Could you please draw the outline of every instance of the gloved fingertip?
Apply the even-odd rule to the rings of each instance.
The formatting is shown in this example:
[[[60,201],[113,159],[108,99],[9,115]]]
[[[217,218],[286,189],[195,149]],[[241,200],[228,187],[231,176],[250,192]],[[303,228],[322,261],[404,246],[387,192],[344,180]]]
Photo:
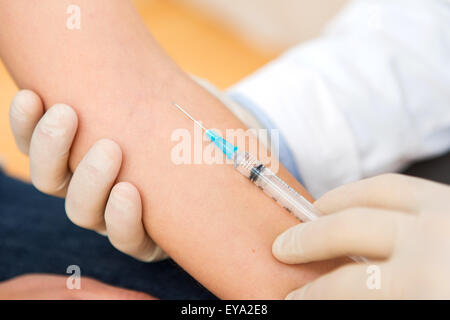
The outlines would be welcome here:
[[[157,262],[168,258],[169,257],[160,247],[155,244],[154,244],[153,248],[146,256],[141,259],[138,259],[144,262]]]
[[[96,230],[96,232],[100,235],[108,237],[106,236],[108,236],[107,231],[106,229],[101,229],[103,230]]]
[[[18,92],[14,97],[11,103],[11,111],[22,115],[23,116],[27,116],[34,115],[35,112],[43,113],[43,109],[42,102],[38,95],[32,91],[24,89]]]
[[[304,252],[300,238],[300,235],[305,226],[306,225],[302,223],[290,228],[276,238],[272,246],[272,252],[275,258],[284,263],[291,264],[302,263],[304,259]]]
[[[272,253],[278,260],[280,256],[282,251],[284,239],[284,233],[283,233],[276,238],[272,245]]]
[[[38,126],[43,133],[50,137],[57,137],[64,136],[68,133],[70,133],[70,137],[74,135],[77,127],[78,121],[76,114],[68,105],[62,104],[58,104],[51,107],[46,113],[42,119]]]
[[[304,300],[308,285],[305,285],[299,289],[295,290],[288,294],[285,298],[285,300]]]
[[[122,152],[119,146],[114,141],[107,139],[101,139],[94,144],[85,156],[80,164],[80,168],[82,167],[85,173],[89,175],[93,181],[104,182],[108,181],[108,184],[102,185],[103,188],[111,188],[110,185],[116,180],[122,161]]]

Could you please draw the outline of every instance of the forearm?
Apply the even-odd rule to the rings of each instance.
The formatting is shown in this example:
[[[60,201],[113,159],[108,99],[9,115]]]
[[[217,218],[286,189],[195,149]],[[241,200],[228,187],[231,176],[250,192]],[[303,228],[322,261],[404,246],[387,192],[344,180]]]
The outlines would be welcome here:
[[[213,165],[175,165],[171,159],[171,134],[177,128],[187,128],[193,133],[192,124],[171,106],[172,101],[179,102],[209,125],[219,129],[243,127],[241,123],[215,99],[194,83],[170,60],[154,41],[128,1],[118,0],[76,1],[82,9],[82,30],[68,30],[65,26],[65,11],[70,2],[59,0],[36,1],[2,1],[0,3],[0,19],[3,23],[0,38],[1,55],[19,86],[35,90],[42,96],[47,107],[57,102],[69,103],[77,110],[79,117],[79,131],[72,151],[71,168],[75,167],[92,142],[103,137],[112,138],[121,145],[124,155],[124,164],[119,179],[131,181],[138,187],[142,195],[145,226],[153,238],[178,263],[208,288],[222,298],[281,298],[289,291],[300,286],[331,265],[288,266],[279,263],[271,256],[271,243],[278,234],[297,221],[229,166]],[[306,192],[282,167],[279,174],[299,191]]]

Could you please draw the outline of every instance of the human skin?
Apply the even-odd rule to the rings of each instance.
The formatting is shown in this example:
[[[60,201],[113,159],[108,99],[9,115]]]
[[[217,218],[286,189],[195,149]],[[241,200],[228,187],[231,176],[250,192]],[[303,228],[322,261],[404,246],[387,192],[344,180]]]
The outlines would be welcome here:
[[[335,266],[337,262],[329,262],[290,266],[276,261],[271,254],[271,246],[275,236],[299,222],[228,165],[175,165],[171,159],[171,150],[175,143],[170,140],[173,130],[186,127],[193,135],[193,124],[170,104],[175,101],[186,107],[207,125],[221,130],[245,128],[222,104],[196,84],[173,63],[151,36],[137,14],[131,2],[123,0],[70,1],[62,0],[31,1],[26,0],[0,0],[0,19],[2,26],[0,37],[0,55],[19,87],[33,90],[41,96],[47,108],[58,102],[67,103],[75,109],[79,118],[79,127],[69,160],[72,171],[91,145],[100,138],[111,138],[122,147],[124,160],[118,180],[132,181],[142,195],[144,225],[151,236],[177,263],[220,298],[278,299]],[[72,3],[81,7],[81,30],[69,30],[66,26],[66,9]],[[278,173],[284,180],[310,199],[305,190],[282,166]],[[74,221],[82,227],[86,221]]]
[[[47,274],[29,274],[16,277],[0,283],[0,299],[3,300],[151,300],[155,299],[147,294],[117,287],[111,286],[90,278],[81,278],[80,289],[68,290],[67,283],[68,278],[66,276]]]

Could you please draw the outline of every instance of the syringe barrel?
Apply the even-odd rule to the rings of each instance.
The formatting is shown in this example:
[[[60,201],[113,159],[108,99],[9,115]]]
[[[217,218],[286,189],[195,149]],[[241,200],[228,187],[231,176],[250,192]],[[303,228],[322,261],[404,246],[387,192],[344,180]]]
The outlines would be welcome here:
[[[310,202],[292,188],[253,156],[247,152],[236,152],[234,158],[234,166],[239,172],[248,178],[281,206],[291,213],[300,220],[304,222],[313,220],[317,218],[321,215],[320,211],[313,206]]]
[[[304,222],[315,220],[321,216],[321,212],[316,208],[307,200],[297,192],[254,157],[250,154],[246,152],[236,152],[234,155],[234,166],[240,173],[247,177],[281,206],[283,207],[300,220]],[[351,259],[358,263],[368,263],[368,261],[365,257],[357,256],[350,256]]]

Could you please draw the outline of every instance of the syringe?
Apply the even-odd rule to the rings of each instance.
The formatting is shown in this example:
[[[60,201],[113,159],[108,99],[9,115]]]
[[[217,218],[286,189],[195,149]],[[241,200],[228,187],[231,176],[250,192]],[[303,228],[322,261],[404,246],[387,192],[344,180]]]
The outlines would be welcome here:
[[[301,221],[306,222],[314,220],[320,217],[323,214],[306,199],[292,188],[272,171],[265,166],[252,155],[247,152],[242,152],[235,146],[224,139],[212,130],[205,128],[200,122],[195,119],[178,104],[172,103],[205,132],[206,136],[225,154],[228,159],[233,159],[234,167],[242,174],[266,193],[270,197],[294,216]],[[350,257],[357,262],[366,262],[367,260],[362,257]]]
[[[237,147],[223,139],[220,135],[216,134],[213,130],[207,129],[178,104],[174,103],[175,106],[204,131],[207,137],[226,155],[228,159],[233,159],[234,167],[242,174],[248,178],[281,206],[301,221],[310,221],[318,218],[321,214],[312,204],[269,169],[265,166],[253,156],[247,152],[240,152]]]

